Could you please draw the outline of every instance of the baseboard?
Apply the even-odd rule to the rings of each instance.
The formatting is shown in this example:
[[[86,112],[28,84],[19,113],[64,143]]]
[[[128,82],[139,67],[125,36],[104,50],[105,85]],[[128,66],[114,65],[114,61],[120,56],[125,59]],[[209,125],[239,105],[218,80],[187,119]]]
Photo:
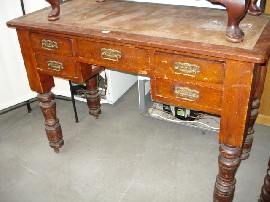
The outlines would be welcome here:
[[[18,104],[26,101],[36,97],[36,93],[32,92],[29,92],[31,93],[27,93],[26,95],[19,97],[15,97],[17,98],[9,100],[6,102],[0,103],[0,110],[4,110],[8,108]]]
[[[256,123],[259,124],[267,126],[270,126],[270,116],[267,116],[259,114],[257,118]]]

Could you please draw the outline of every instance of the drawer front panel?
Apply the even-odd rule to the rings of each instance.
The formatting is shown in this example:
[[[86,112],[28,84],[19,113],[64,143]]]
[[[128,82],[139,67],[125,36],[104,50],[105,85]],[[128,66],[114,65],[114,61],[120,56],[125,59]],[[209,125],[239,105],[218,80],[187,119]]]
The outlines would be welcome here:
[[[156,78],[151,79],[152,98],[153,100],[167,103],[175,105],[189,108],[197,110],[205,111],[216,114],[220,114],[221,105],[222,97],[222,92],[221,90],[194,84],[181,82],[172,80]]]
[[[176,78],[181,77],[192,78],[196,80],[219,84],[223,83],[225,71],[223,62],[212,61],[208,60],[195,58],[172,54],[168,54],[156,52],[154,61],[155,65],[155,71],[154,69],[155,74],[159,75],[159,76],[163,75],[164,78]]]
[[[126,46],[122,46],[106,43],[87,40],[78,40],[78,56],[85,59],[91,63],[96,65],[120,69],[126,71],[142,74],[147,74],[149,70],[149,54],[148,50],[132,47]]]
[[[36,55],[37,66],[39,71],[40,72],[44,74],[45,74],[62,78],[73,80],[77,77],[76,64],[76,62],[69,60],[58,58],[47,56],[40,55]]]
[[[72,40],[69,38],[59,37],[55,36],[47,35],[32,33],[30,38],[32,47],[34,50],[43,51],[47,52],[61,55],[66,56],[72,56]]]

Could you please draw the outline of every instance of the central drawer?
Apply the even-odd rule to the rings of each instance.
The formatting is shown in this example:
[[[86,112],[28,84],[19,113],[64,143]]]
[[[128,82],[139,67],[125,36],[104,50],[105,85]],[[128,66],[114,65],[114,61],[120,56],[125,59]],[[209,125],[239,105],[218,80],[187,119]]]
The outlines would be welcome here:
[[[124,46],[103,42],[87,40],[78,39],[78,56],[91,63],[99,66],[103,66],[111,68],[116,68],[120,70],[131,72],[139,74],[148,74],[149,70],[149,52],[148,50],[128,45]]]

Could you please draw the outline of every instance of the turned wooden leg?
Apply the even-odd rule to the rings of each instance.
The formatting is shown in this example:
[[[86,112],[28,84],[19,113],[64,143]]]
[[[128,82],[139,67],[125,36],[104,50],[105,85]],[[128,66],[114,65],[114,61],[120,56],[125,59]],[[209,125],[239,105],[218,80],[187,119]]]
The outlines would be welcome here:
[[[248,129],[246,137],[244,141],[242,153],[241,158],[241,160],[244,160],[249,158],[252,146],[254,135],[254,127],[253,129],[256,120],[258,116],[258,109],[260,105],[260,101],[261,100],[257,99],[252,102],[252,106],[250,118],[248,125]]]
[[[269,202],[270,200],[270,159],[269,157],[268,167],[266,176],[264,180],[264,184],[261,190],[260,200],[258,201],[263,202]]]
[[[60,13],[60,5],[58,0],[45,0],[51,5],[52,9],[48,16],[48,20],[50,21],[54,21],[58,19],[59,19],[60,15],[59,17]]]
[[[241,152],[241,148],[235,147],[231,147],[221,143],[220,148],[220,154],[218,159],[219,169],[219,173],[216,179],[215,187],[214,192],[214,197],[213,197],[215,202],[230,202],[232,201],[234,196],[235,186],[236,181],[235,176],[237,170],[239,166],[241,161],[240,158]]]
[[[64,142],[62,134],[61,126],[59,123],[59,121],[56,116],[56,104],[54,100],[54,94],[51,92],[43,94],[38,94],[39,105],[42,111],[43,115],[45,119],[45,130],[49,141],[49,145],[53,148],[56,153],[58,153],[60,148],[64,145]]]
[[[260,106],[260,101],[264,86],[264,85],[266,74],[267,69],[266,66],[262,66],[257,69],[256,78],[256,83],[255,88],[253,92],[253,99],[251,109],[250,116],[248,124],[248,130],[244,141],[242,153],[241,158],[241,160],[245,160],[249,158],[252,146],[254,134],[254,125],[258,116],[258,110]]]
[[[258,0],[251,0],[251,2],[249,6],[248,13],[252,15],[257,16],[261,15],[261,9],[256,5]]]
[[[98,74],[94,76],[86,81],[86,95],[87,103],[89,110],[89,114],[93,116],[97,119],[101,113],[100,97],[98,89]]]

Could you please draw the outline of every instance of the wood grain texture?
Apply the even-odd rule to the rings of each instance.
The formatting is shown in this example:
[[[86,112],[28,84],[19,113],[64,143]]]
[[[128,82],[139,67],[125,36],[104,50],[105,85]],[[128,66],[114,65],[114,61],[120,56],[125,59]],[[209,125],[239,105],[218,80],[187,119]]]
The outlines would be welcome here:
[[[49,143],[50,147],[52,147],[56,153],[58,153],[60,148],[64,145],[64,141],[63,139],[61,126],[59,122],[59,120],[56,116],[56,104],[54,100],[55,96],[52,92],[48,92],[50,93],[38,94],[39,105],[43,114],[45,121],[45,129]]]
[[[200,81],[211,83],[222,84],[224,80],[225,74],[225,61],[219,61],[208,59],[203,59],[181,55],[175,54],[167,54],[159,52],[155,52],[154,61],[155,68],[154,69],[154,73],[165,78],[176,79],[182,79],[183,77]],[[183,68],[181,69],[177,68],[177,64],[182,64]],[[193,72],[192,70],[193,67]]]
[[[11,21],[7,25],[17,29],[30,85],[33,90],[40,93],[39,97],[44,115],[47,134],[51,145],[57,151],[63,145],[61,129],[55,113],[55,106],[50,90],[53,85],[53,76],[85,82],[87,87],[86,93],[90,114],[98,117],[100,112],[100,104],[97,86],[97,74],[102,67],[146,75],[151,78],[151,90],[153,100],[174,105],[221,115],[221,127],[219,137],[220,144],[219,171],[215,186],[214,201],[233,201],[235,181],[235,174],[240,162],[241,153],[248,154],[252,146],[253,125],[256,118],[263,84],[264,66],[268,60],[270,51],[270,16],[265,15],[258,17],[247,16],[241,23],[246,34],[246,40],[239,44],[228,43],[223,37],[224,19],[226,12],[202,8],[192,8],[188,7],[118,1],[106,1],[101,4],[93,0],[75,0],[62,5],[62,14],[59,20],[52,22],[47,21],[48,8]],[[48,62],[53,61],[58,62],[49,65],[53,68],[48,70]],[[41,44],[44,35],[46,38],[45,45]],[[58,63],[62,64],[64,68],[60,68]],[[58,72],[51,69],[62,70]],[[58,49],[53,41],[56,41]]]
[[[266,74],[266,66],[257,66],[254,73],[254,83],[253,87],[251,94],[252,100],[250,113],[249,117],[247,133],[245,137],[244,143],[242,149],[243,149],[241,159],[244,160],[248,158],[250,154],[253,141],[254,127],[255,122],[258,116],[258,110],[260,106],[260,101],[264,86]]]
[[[252,103],[251,95],[254,83],[254,64],[232,61],[227,61],[226,66],[225,78],[224,87],[222,107],[221,116],[221,122],[219,138],[220,142],[234,147],[241,147],[244,139],[244,134],[246,133],[247,129],[246,125],[249,119],[250,112],[251,108],[251,101]]]
[[[52,76],[47,75],[43,74],[39,74],[37,68],[33,50],[32,49],[29,36],[30,31],[26,30],[17,29],[18,38],[20,43],[21,50],[23,57],[26,70],[29,83],[31,89],[39,93],[48,93],[54,85],[54,81]]]
[[[49,75],[66,79],[71,80],[79,80],[76,78],[78,78],[76,66],[76,62],[72,60],[67,60],[60,58],[50,56],[36,55],[37,67],[39,72],[43,74]],[[50,63],[58,63],[63,68],[59,69],[54,69],[49,66]]]
[[[87,58],[87,62],[100,66],[108,67],[113,69],[115,68],[126,71],[131,72],[143,74],[147,74],[149,71],[149,51],[145,49],[135,47],[129,44],[122,45],[118,45],[110,43],[105,43],[94,40],[80,40],[79,38],[78,42],[78,51],[77,55],[81,58]],[[106,54],[106,50],[109,51],[115,51],[119,52],[119,58],[110,58],[111,55],[102,55],[102,49],[104,54]]]
[[[101,113],[100,96],[98,88],[98,73],[91,78],[86,81],[86,95],[87,103],[89,110],[89,114],[93,116],[97,119],[99,118],[99,116]]]
[[[216,202],[229,202],[233,201],[234,194],[236,181],[235,176],[237,170],[241,162],[240,158],[241,152],[241,148],[237,147],[231,147],[227,145],[223,144],[221,144],[219,149],[220,153],[218,159],[219,170],[219,174],[217,175],[214,192],[213,201]]]
[[[62,55],[63,56],[72,56],[73,54],[73,49],[72,40],[73,39],[62,36],[62,37],[50,35],[43,34],[31,33],[30,39],[31,41],[32,48],[36,51],[45,51],[49,53]],[[54,43],[55,45],[55,46],[51,48],[44,46],[44,43]]]
[[[206,111],[210,113],[217,114],[221,114],[222,93],[222,89],[215,89],[214,87],[210,87],[205,86],[202,82],[200,83],[190,82],[192,81],[186,82],[182,82],[178,80],[164,79],[155,77],[151,79],[151,85],[152,99],[159,102],[172,104],[178,106],[185,106],[185,107],[201,111]],[[178,95],[176,91],[177,88],[187,88],[193,91],[198,91],[198,98],[193,99],[188,96],[182,95]]]
[[[186,7],[154,4],[117,1],[108,1],[101,4],[91,0],[77,0],[66,3],[61,6],[62,12],[61,19],[50,23],[46,20],[48,11],[46,9],[30,15],[8,22],[8,26],[30,28],[34,30],[40,30],[57,33],[63,33],[80,36],[91,37],[120,42],[124,42],[132,44],[143,44],[146,40],[148,46],[163,48],[167,47],[173,50],[184,50],[196,54],[204,54],[210,56],[264,63],[269,55],[264,55],[269,48],[267,44],[263,43],[256,49],[256,43],[260,35],[269,22],[269,16],[263,15],[255,18],[247,15],[242,22],[242,27],[246,34],[246,38],[243,43],[237,44],[228,43],[224,37],[224,30],[226,26],[226,12],[213,9]],[[265,39],[269,41],[269,30],[266,34]],[[72,11],[81,9],[80,13]],[[194,42],[198,43],[195,46]]]

